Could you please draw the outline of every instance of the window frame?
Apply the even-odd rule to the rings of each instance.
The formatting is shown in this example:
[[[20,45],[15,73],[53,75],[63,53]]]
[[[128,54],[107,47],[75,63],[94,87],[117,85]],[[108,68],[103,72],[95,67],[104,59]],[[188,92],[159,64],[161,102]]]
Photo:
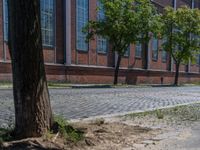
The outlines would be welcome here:
[[[158,61],[158,57],[159,45],[159,40],[158,39],[154,37],[152,41],[152,60],[154,61]],[[154,42],[156,39],[156,51],[154,48]],[[156,59],[154,56],[154,52],[156,52]]]
[[[135,44],[135,58],[141,59],[142,57],[142,42],[141,44],[138,40]],[[140,47],[140,55],[136,55],[139,53],[137,53],[138,47]],[[139,45],[140,46],[138,46],[138,45]]]
[[[129,57],[130,55],[131,48],[131,44],[130,44],[125,51],[124,55],[122,56],[125,57]]]
[[[43,26],[42,23],[42,9],[40,6],[41,21],[41,30],[42,42],[42,46],[45,47],[50,48],[54,48],[55,46],[56,40],[55,42],[56,38],[56,30],[55,28],[56,24],[55,26],[56,22],[55,24],[56,16],[56,1],[54,0],[52,0],[53,9],[52,14],[53,19],[52,20],[52,25],[49,26],[53,28],[48,31],[51,32],[52,32],[52,39],[50,39],[50,33],[49,36],[49,41],[50,41],[54,42],[51,44],[47,44],[42,41],[45,41],[43,34],[43,30],[44,30],[42,27]],[[8,20],[8,14],[7,14],[7,18],[6,15],[6,10],[5,5],[7,2],[7,0],[3,0],[3,36],[4,42],[8,42],[8,23],[9,23]],[[43,0],[40,0],[40,4],[41,6],[42,1]],[[7,13],[8,13],[8,10],[7,8]],[[7,31],[6,29],[7,27]],[[7,38],[5,38],[6,36]],[[50,5],[50,2],[49,3]],[[8,8],[8,5],[7,6]]]
[[[89,42],[86,42],[86,34],[83,33],[82,30],[84,26],[89,22],[89,0],[85,0],[87,2],[87,8],[82,8],[83,10],[87,10],[86,15],[83,17],[87,17],[86,18],[86,19],[84,18],[83,18],[82,22],[80,21],[79,20],[80,17],[78,17],[79,13],[80,9],[79,11],[80,6],[77,4],[80,2],[78,2],[79,0],[77,0],[76,1],[76,24],[75,22],[76,28],[76,50],[79,51],[84,52],[88,52],[89,50]],[[84,44],[82,43],[80,47],[79,42],[78,38],[79,39],[80,38],[84,38]],[[81,25],[81,29],[80,28],[79,29],[79,24],[80,22],[83,23],[83,25]],[[87,18],[87,20],[85,23],[84,21],[86,20]],[[83,39],[80,41],[83,42]],[[84,0],[80,0],[81,1],[85,1]],[[79,33],[80,29],[81,31],[81,33],[80,31]]]
[[[103,54],[107,54],[108,50],[108,40],[104,38],[100,37],[102,36],[97,36],[97,42],[96,40],[97,44],[97,52]],[[103,48],[105,45],[105,49]],[[101,43],[103,42],[104,44]],[[99,44],[100,42],[101,44]]]
[[[96,43],[97,41],[97,53],[106,54],[108,51],[108,44],[109,46],[108,41],[107,39],[102,37],[103,36],[97,36]],[[104,20],[105,18],[105,13],[103,7],[102,9],[102,5],[100,1],[98,0],[97,1],[97,7],[98,7],[101,9],[97,10],[97,20]],[[99,44],[100,43],[102,44]]]
[[[9,24],[8,15],[8,0],[3,0],[3,40],[4,42],[8,42],[8,22]],[[7,3],[7,9],[6,7],[5,3],[6,5]]]
[[[166,50],[164,50],[163,46],[162,47],[162,54],[161,55],[162,63],[166,63],[167,62],[168,54]],[[162,45],[163,45],[163,44],[166,40],[167,39],[162,39]],[[163,57],[163,52],[165,55],[165,57]]]
[[[53,8],[52,15],[53,19],[52,20],[52,29],[44,29],[42,23],[42,16],[43,18],[42,8],[40,7],[41,21],[41,26],[42,40],[42,44],[44,48],[54,48],[56,43],[56,0],[52,0],[53,7],[51,8]],[[44,37],[47,37],[43,34],[43,30],[44,31],[52,32],[52,39],[51,39],[50,40],[50,34],[49,37],[49,43],[50,43],[50,41],[52,40],[53,44],[47,44],[43,41],[45,41]],[[40,4],[41,6],[42,1],[43,0],[40,0]],[[50,2],[49,3],[50,5]]]

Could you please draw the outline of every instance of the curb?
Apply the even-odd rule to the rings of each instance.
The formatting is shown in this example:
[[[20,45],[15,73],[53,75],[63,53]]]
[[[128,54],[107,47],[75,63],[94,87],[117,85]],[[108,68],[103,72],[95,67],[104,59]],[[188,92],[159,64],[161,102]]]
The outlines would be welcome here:
[[[114,117],[120,117],[125,116],[130,114],[134,114],[147,112],[151,111],[160,110],[173,108],[181,106],[187,106],[196,104],[200,104],[200,101],[197,102],[185,103],[181,104],[173,105],[171,105],[163,107],[153,108],[148,109],[144,110],[126,111],[128,112],[126,112],[118,113],[105,115],[93,116],[86,118],[85,118],[69,119],[69,121],[73,123],[74,122],[85,121],[89,121],[97,119],[102,119],[100,118],[108,119]]]

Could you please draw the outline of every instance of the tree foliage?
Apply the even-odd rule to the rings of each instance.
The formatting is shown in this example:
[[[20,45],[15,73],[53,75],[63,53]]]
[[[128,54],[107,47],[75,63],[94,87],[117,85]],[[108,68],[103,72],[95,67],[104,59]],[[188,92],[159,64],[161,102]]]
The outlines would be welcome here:
[[[121,58],[125,53],[127,49],[131,43],[136,43],[138,40],[141,44],[144,41],[150,41],[149,32],[156,33],[158,30],[159,25],[158,16],[156,10],[152,3],[148,0],[99,0],[102,6],[97,9],[97,11],[101,9],[105,12],[105,19],[93,20],[89,21],[88,25],[84,28],[84,32],[87,33],[87,40],[93,39],[95,35],[103,37],[107,39],[112,46],[112,50],[118,53],[119,57],[118,58],[118,62],[120,65]],[[115,70],[119,70],[119,65],[117,65]],[[119,74],[116,71],[115,74]]]
[[[188,63],[189,60],[193,60],[195,59],[197,54],[199,54],[200,47],[199,42],[200,42],[199,38],[200,34],[200,10],[188,8],[189,7],[185,6],[175,10],[171,7],[166,8],[164,13],[161,17],[162,22],[161,29],[161,34],[165,40],[163,44],[164,49],[169,52],[175,62],[176,66],[176,72],[175,83],[173,84],[177,84],[178,78],[177,76],[179,71],[179,67],[181,63]]]

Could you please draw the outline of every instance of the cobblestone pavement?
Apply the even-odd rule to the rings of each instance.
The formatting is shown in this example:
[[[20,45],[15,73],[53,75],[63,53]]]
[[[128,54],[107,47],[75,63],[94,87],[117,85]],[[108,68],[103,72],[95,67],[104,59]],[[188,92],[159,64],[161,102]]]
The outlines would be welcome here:
[[[196,86],[190,87],[177,87],[179,88],[171,87],[166,87],[158,88],[160,87],[128,88],[121,88],[87,89],[51,89],[50,92],[51,98],[51,102],[53,109],[54,113],[64,116],[65,118],[72,119],[85,118],[95,116],[114,114],[124,113],[134,111],[146,110],[156,108],[171,106],[188,103],[200,102],[200,87]],[[12,90],[0,90],[0,126],[4,123],[11,122],[8,120],[13,120],[14,114]]]

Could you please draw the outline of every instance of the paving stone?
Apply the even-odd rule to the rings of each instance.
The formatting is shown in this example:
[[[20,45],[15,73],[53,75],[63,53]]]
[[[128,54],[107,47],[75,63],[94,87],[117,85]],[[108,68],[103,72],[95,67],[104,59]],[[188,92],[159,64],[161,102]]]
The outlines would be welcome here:
[[[96,116],[105,115],[110,115],[129,112],[133,111],[144,110],[155,109],[163,107],[172,106],[189,103],[200,102],[200,87],[196,86],[192,86],[190,87],[181,87],[173,88],[175,87],[170,87],[138,88],[117,88],[87,89],[51,89],[50,92],[51,102],[54,113],[62,115],[66,118],[71,119],[76,119]],[[12,90],[0,90],[0,125],[4,123],[8,123],[10,119],[14,119],[14,110],[13,101]]]

